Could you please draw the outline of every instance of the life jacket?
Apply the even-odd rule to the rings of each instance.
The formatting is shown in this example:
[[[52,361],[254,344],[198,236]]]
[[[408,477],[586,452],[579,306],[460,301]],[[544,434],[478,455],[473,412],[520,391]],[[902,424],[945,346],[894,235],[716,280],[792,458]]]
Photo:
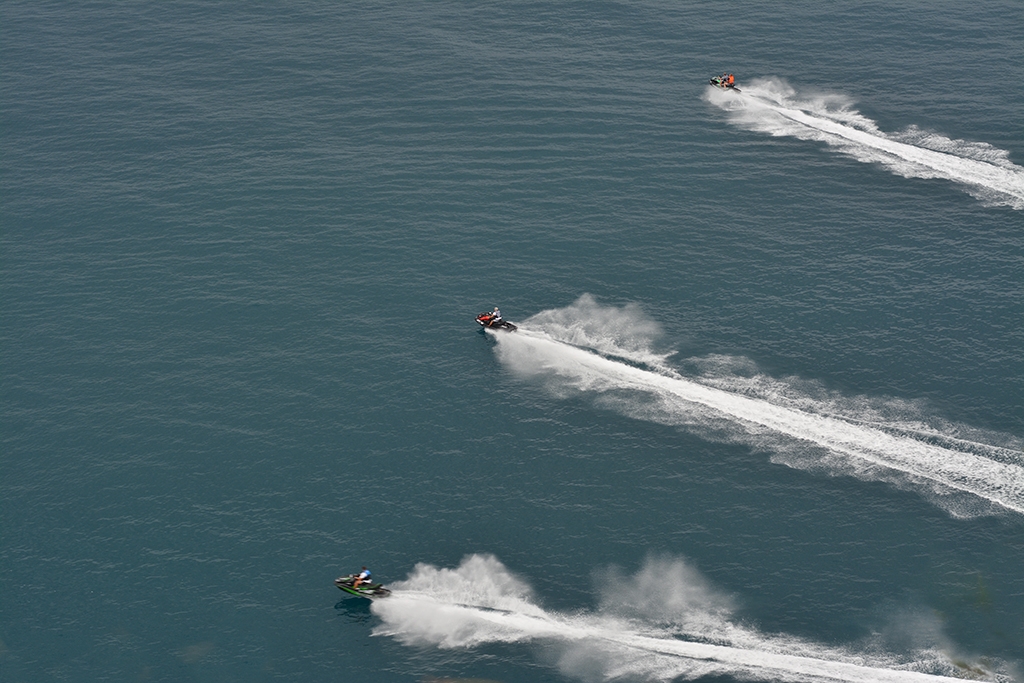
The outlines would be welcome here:
[[[733,74],[729,74],[728,77],[728,83],[729,85],[733,85],[735,80]]]

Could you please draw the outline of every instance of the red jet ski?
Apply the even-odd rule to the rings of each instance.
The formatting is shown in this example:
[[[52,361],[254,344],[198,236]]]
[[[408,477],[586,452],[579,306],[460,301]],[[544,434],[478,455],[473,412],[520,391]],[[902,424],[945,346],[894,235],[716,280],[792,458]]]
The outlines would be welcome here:
[[[483,328],[497,330],[503,330],[513,332],[517,330],[517,326],[501,318],[496,317],[491,313],[486,312],[478,314],[476,320]]]

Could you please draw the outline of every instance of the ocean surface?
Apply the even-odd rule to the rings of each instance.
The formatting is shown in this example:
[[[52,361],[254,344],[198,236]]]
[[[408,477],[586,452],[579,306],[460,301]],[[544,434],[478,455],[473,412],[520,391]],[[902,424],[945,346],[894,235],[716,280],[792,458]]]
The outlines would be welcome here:
[[[1024,11],[1020,2],[627,2],[63,3],[11,0],[0,7],[0,681],[634,682],[1024,680]],[[394,593],[384,600],[345,599],[331,581],[366,564]],[[484,333],[473,316],[498,304],[518,333]],[[738,93],[708,87],[723,70],[736,73]]]

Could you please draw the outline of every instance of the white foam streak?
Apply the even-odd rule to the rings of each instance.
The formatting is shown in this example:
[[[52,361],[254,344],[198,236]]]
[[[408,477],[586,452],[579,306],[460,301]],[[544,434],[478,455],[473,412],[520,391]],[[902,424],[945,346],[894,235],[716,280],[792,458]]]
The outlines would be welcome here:
[[[703,660],[722,664],[740,674],[744,669],[758,671],[758,676],[774,680],[797,681],[815,680],[860,682],[867,683],[954,680],[950,678],[908,671],[896,671],[841,662],[816,659],[790,655],[753,651],[708,644],[666,640],[634,636],[623,639],[623,643],[649,652]]]
[[[985,144],[950,139],[937,134],[924,134],[913,126],[901,134],[885,134],[871,121],[850,108],[848,103],[835,95],[799,100],[790,86],[778,80],[760,80],[744,87],[742,93],[724,92],[710,88],[706,99],[730,113],[731,122],[743,127],[777,136],[790,136],[821,141],[863,162],[880,163],[899,175],[906,177],[940,178],[963,184],[968,192],[986,202],[1024,210],[1024,168],[1009,162],[1007,153]]]
[[[712,644],[630,634],[623,625],[582,626],[548,616],[542,617],[524,614],[495,612],[466,605],[446,605],[435,601],[430,596],[413,594],[396,596],[374,604],[374,611],[389,621],[398,613],[431,615],[428,627],[432,638],[411,636],[408,632],[381,629],[377,634],[403,636],[406,643],[425,644],[432,642],[443,647],[467,647],[489,642],[517,642],[545,639],[604,642],[610,648],[631,650],[630,655],[661,655],[704,663],[703,671],[709,673],[744,675],[759,680],[788,681],[836,681],[866,683],[892,682],[897,683],[963,680],[910,671],[901,671],[807,657],[744,649]],[[650,664],[659,669],[670,669],[672,675],[694,669],[693,661],[679,667]],[[439,638],[437,627],[443,624],[451,626]],[[657,678],[665,680],[669,677],[658,674]]]
[[[638,368],[550,338],[543,333],[522,329],[516,335],[498,335],[498,357],[517,373],[529,376],[539,375],[560,379],[563,386],[586,392],[641,392],[660,401],[662,411],[676,411],[684,424],[694,410],[725,419],[738,434],[756,434],[764,430],[824,449],[851,473],[874,478],[878,468],[901,473],[909,482],[966,493],[1018,513],[1024,513],[1024,468],[1011,462],[1000,462],[973,453],[930,444],[907,436],[893,435],[873,426],[853,423],[837,417],[812,413],[733,393],[678,376]]]
[[[630,594],[648,593],[646,603],[656,602],[661,591],[690,594],[676,615],[681,622],[706,624],[703,629],[680,629],[661,608],[653,621],[634,604],[635,618],[616,617],[605,604],[600,613],[561,614],[544,610],[516,591],[509,594],[496,586],[513,584],[506,569],[492,556],[472,555],[456,570],[439,570],[419,564],[409,580],[395,584],[392,597],[374,602],[372,609],[384,622],[374,634],[392,636],[409,645],[431,645],[443,648],[470,648],[486,643],[538,642],[552,649],[563,673],[588,680],[618,679],[664,681],[713,675],[732,675],[744,679],[782,681],[902,682],[956,680],[909,669],[951,670],[949,661],[934,653],[920,652],[914,662],[899,662],[890,656],[876,655],[869,657],[780,636],[767,636],[728,622],[728,612],[714,607],[715,593],[703,600],[698,597],[707,591],[706,582],[682,560],[649,560],[642,574],[665,574],[660,582],[641,584]],[[443,588],[435,579],[443,573],[453,583]],[[621,576],[615,584],[629,587],[632,580]],[[493,607],[495,601],[504,604],[504,610]],[[486,575],[491,575],[476,586],[474,582]]]

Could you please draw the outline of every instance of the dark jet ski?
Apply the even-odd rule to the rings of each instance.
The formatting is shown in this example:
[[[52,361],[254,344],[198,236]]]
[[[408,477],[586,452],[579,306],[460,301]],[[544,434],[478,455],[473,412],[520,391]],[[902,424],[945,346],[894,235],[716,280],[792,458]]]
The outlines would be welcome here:
[[[709,84],[724,90],[733,90],[736,92],[741,92],[740,89],[735,86],[734,82],[734,78],[730,79],[731,74],[724,74],[726,75],[713,77],[709,80]]]
[[[495,318],[490,312],[485,312],[480,314],[476,317],[476,321],[484,328],[496,330],[505,330],[511,332],[518,330],[517,326],[501,318]]]
[[[391,591],[383,587],[383,584],[379,583],[362,582],[358,587],[353,586],[358,575],[351,574],[335,579],[334,584],[341,590],[352,595],[360,597],[364,597],[372,600],[390,595]]]

